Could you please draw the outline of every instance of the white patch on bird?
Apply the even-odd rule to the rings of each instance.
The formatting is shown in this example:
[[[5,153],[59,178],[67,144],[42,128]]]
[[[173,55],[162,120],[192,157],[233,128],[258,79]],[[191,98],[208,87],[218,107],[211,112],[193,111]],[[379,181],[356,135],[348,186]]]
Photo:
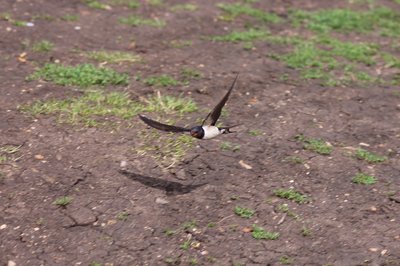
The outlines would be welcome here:
[[[202,127],[204,131],[204,135],[203,139],[210,139],[215,137],[223,133],[217,128],[219,127],[213,126],[204,126]]]

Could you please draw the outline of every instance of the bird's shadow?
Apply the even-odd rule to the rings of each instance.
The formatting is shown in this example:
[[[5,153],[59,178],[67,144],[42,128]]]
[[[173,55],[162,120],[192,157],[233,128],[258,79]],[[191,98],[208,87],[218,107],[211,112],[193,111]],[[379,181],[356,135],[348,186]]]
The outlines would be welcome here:
[[[178,182],[163,180],[163,179],[147,176],[142,175],[124,170],[119,170],[119,174],[120,173],[135,181],[139,182],[145,186],[154,188],[165,191],[167,195],[173,195],[190,193],[192,191],[208,183],[184,185]]]

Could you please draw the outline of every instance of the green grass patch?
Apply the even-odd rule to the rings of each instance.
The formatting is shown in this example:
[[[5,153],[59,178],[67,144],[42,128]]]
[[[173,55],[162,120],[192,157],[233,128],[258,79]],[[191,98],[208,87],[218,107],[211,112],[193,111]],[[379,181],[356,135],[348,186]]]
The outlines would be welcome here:
[[[130,63],[141,62],[141,56],[130,53],[118,51],[108,51],[102,50],[100,51],[93,51],[86,53],[87,57],[94,60],[101,62],[114,63],[122,63],[126,62]]]
[[[192,12],[197,10],[198,8],[198,6],[194,4],[188,3],[184,3],[186,4],[178,4],[171,7],[170,10],[174,12],[184,11],[188,11]]]
[[[373,176],[362,173],[358,173],[357,175],[352,178],[352,182],[356,184],[367,185],[371,185],[376,183],[376,178]]]
[[[266,39],[269,34],[269,32],[265,30],[261,30],[252,28],[246,31],[234,31],[226,35],[212,37],[212,40],[215,41],[236,42],[250,42],[255,40],[259,40]]]
[[[235,206],[234,211],[235,214],[243,218],[247,218],[247,219],[252,217],[255,213],[255,211],[251,209],[247,208],[244,208],[239,206]]]
[[[62,16],[61,15],[61,20],[70,22],[77,21],[79,18],[79,16],[74,14],[66,14]]]
[[[316,152],[319,154],[324,155],[330,155],[333,150],[332,146],[327,144],[324,140],[320,139],[310,138],[308,138],[303,135],[298,135],[294,138],[298,141],[303,142],[304,148],[304,149]]]
[[[367,151],[363,149],[360,148],[356,150],[355,156],[356,158],[367,161],[369,163],[378,163],[383,162],[387,159],[385,156],[381,156]]]
[[[258,240],[274,240],[278,239],[280,234],[277,232],[273,232],[267,231],[260,227],[255,225],[253,225],[252,230],[252,237]]]
[[[291,265],[294,261],[294,259],[285,255],[283,257],[282,255],[279,259],[279,263],[282,265]]]
[[[162,75],[154,76],[147,78],[143,81],[145,85],[150,86],[159,86],[163,87],[174,86],[178,85],[179,83],[177,80],[170,76],[165,74]]]
[[[70,85],[74,85],[82,87],[87,87],[93,85],[99,85],[103,86],[108,85],[126,85],[130,82],[127,74],[122,74],[108,68],[98,68],[93,65],[89,64],[83,64],[75,66],[66,66],[58,64],[46,64],[45,66],[39,69],[34,73],[27,78],[31,80],[34,79],[41,79],[46,81],[50,81],[62,86]]]
[[[180,74],[182,82],[185,84],[187,84],[192,80],[200,79],[202,77],[202,73],[199,71],[195,69],[187,67],[183,67]]]
[[[164,4],[164,0],[146,0],[147,3],[152,6],[160,6]]]
[[[116,217],[118,220],[125,221],[127,220],[130,214],[131,213],[125,212],[127,211],[123,211],[119,213],[118,213]]]
[[[124,17],[120,17],[118,21],[123,24],[129,25],[132,26],[139,26],[144,25],[148,26],[161,28],[165,26],[166,25],[165,21],[157,18],[152,19],[144,18],[141,17],[137,15],[130,15],[132,16]]]
[[[42,114],[58,114],[58,122],[63,123],[80,124],[82,123],[87,126],[96,126],[101,124],[105,117],[118,117],[124,119],[129,119],[136,115],[141,111],[145,110],[145,106],[140,103],[132,101],[128,93],[115,92],[107,93],[97,90],[92,91],[85,91],[84,95],[79,97],[62,100],[56,100],[40,101],[28,106],[23,107],[22,110],[35,116]]]
[[[227,141],[225,141],[220,144],[220,149],[223,150],[228,151],[226,150],[232,151],[234,152],[239,151],[241,146],[239,144],[235,144]]]
[[[291,200],[300,204],[310,202],[309,197],[301,193],[296,191],[293,189],[278,189],[274,191],[275,196],[286,199]]]
[[[190,220],[192,221],[185,222],[182,226],[183,230],[191,230],[197,227],[198,225],[196,220]]]
[[[111,0],[110,4],[116,6],[125,6],[131,9],[136,9],[140,7],[140,5],[139,1],[135,0]]]
[[[53,50],[54,46],[55,45],[51,42],[46,40],[41,40],[43,41],[40,41],[33,43],[32,47],[32,51],[37,52],[49,52]]]
[[[111,117],[116,117],[122,119],[130,119],[142,112],[155,112],[169,114],[181,114],[193,112],[197,110],[197,104],[188,98],[156,95],[142,100],[146,102],[144,103],[133,101],[128,93],[116,92],[111,92],[107,93],[99,90],[87,90],[82,96],[78,97],[61,100],[57,100],[39,101],[21,108],[25,112],[35,116],[42,114],[57,114],[59,123],[82,124],[89,126],[97,126],[106,123],[106,118]],[[171,143],[171,149],[175,146]]]
[[[218,7],[224,11],[225,13],[221,18],[225,20],[232,20],[241,15],[246,15],[257,19],[263,22],[270,23],[277,23],[281,21],[280,17],[273,13],[266,12],[262,10],[255,8],[254,8],[247,4],[237,3],[230,4],[226,3],[221,3],[217,4],[217,8]]]
[[[83,87],[87,87],[93,85],[98,85],[102,86],[111,85],[127,85],[129,82],[129,78],[127,74],[122,74],[115,71],[109,68],[98,68],[90,64],[83,64],[75,66],[66,66],[58,64],[46,64],[45,66],[37,70],[33,74],[28,77],[28,81],[29,80],[41,79],[47,81],[51,81],[59,85],[73,85]]]
[[[73,198],[69,196],[65,196],[61,197],[57,199],[53,202],[53,204],[64,207],[68,205],[72,202]]]
[[[98,9],[106,10],[110,8],[109,6],[99,1],[95,0],[84,0],[84,2],[88,7]]]
[[[145,100],[147,105],[146,106],[145,111],[150,112],[155,112],[169,114],[176,113],[181,114],[190,113],[194,112],[198,110],[198,106],[193,100],[189,98],[185,98],[181,96],[177,97],[167,95],[163,96],[159,93],[158,94],[150,97]]]
[[[290,16],[295,25],[304,24],[308,28],[316,32],[321,32],[326,33],[332,31],[365,33],[377,30],[383,35],[390,36],[400,36],[400,13],[386,7],[381,7],[365,11],[356,11],[348,9],[326,9],[315,11],[311,11],[295,10]]]
[[[192,46],[193,42],[189,40],[173,40],[170,42],[170,46],[174,48],[180,49],[186,47]]]

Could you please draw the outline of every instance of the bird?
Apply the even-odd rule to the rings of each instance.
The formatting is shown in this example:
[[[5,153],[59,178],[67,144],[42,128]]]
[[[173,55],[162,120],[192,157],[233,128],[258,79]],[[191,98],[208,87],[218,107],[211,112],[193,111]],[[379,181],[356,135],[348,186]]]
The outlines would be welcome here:
[[[225,95],[220,101],[205,118],[201,124],[190,128],[186,128],[178,126],[165,124],[159,122],[151,119],[139,113],[139,118],[145,123],[151,127],[160,130],[168,132],[181,133],[189,132],[192,137],[205,140],[214,138],[222,134],[234,133],[230,129],[239,125],[221,127],[217,127],[216,124],[221,114],[222,110],[228,99],[236,83],[239,73],[238,73],[235,78],[230,88]]]

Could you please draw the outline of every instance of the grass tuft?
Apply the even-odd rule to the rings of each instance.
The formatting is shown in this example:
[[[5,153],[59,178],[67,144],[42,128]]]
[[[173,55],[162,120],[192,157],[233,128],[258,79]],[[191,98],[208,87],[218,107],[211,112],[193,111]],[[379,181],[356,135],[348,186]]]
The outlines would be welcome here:
[[[247,4],[238,3],[230,4],[222,3],[220,3],[216,5],[226,13],[226,15],[222,16],[222,19],[227,20],[232,20],[241,15],[246,15],[267,23],[277,23],[281,21],[280,17],[273,13],[268,13],[256,8],[254,8]]]
[[[253,225],[252,230],[252,237],[258,240],[264,239],[267,240],[274,240],[278,239],[280,234],[277,232],[273,232],[267,231],[262,228],[255,225]]]
[[[163,87],[174,86],[178,85],[178,81],[169,75],[163,74],[164,75],[154,76],[150,77],[144,80],[144,84],[150,86],[161,86]]]
[[[235,42],[250,42],[256,40],[265,39],[269,35],[269,31],[256,29],[250,28],[252,29],[250,29],[246,31],[234,31],[226,35],[212,37],[212,40],[216,41]]]
[[[166,25],[165,21],[157,18],[151,19],[143,18],[139,16],[135,15],[132,15],[128,17],[123,17],[119,18],[119,21],[120,23],[132,26],[137,26],[146,25],[148,26],[161,28],[165,26]]]
[[[363,149],[359,148],[356,152],[355,155],[358,159],[367,161],[369,163],[375,163],[384,162],[387,158],[383,156],[378,155],[367,151]]]
[[[332,31],[365,33],[377,30],[383,35],[390,36],[400,36],[400,14],[394,10],[384,7],[373,9],[366,11],[355,11],[348,9],[326,9],[315,11],[310,11],[296,10],[291,15],[292,22],[297,25],[301,24],[305,24],[307,28],[316,32],[321,32],[326,33]]]
[[[118,51],[107,51],[101,50],[103,51],[93,51],[89,52],[86,54],[88,58],[101,62],[114,63],[120,63],[127,62],[132,63],[139,62],[142,60],[140,56],[129,53]]]
[[[251,209],[247,208],[239,207],[241,206],[236,206],[234,209],[234,213],[239,216],[243,218],[251,218],[255,213],[255,211]]]
[[[307,138],[303,135],[299,135],[295,137],[297,141],[303,142],[304,148],[304,149],[316,152],[322,155],[327,155],[331,154],[332,150],[333,150],[332,146],[327,144],[324,140],[321,139]]]
[[[305,195],[292,189],[277,189],[279,190],[275,190],[274,193],[277,197],[283,198],[294,201],[300,204],[309,202],[310,201],[308,197],[308,196]]]
[[[34,73],[27,78],[30,79],[42,79],[47,81],[51,81],[57,84],[65,86],[66,85],[74,85],[82,87],[86,87],[92,85],[99,85],[103,86],[108,85],[126,85],[130,82],[127,74],[122,74],[108,68],[98,68],[90,64],[83,64],[75,66],[67,66],[56,64],[46,64],[45,66],[39,69]]]
[[[38,42],[37,42],[32,45],[32,51],[37,52],[49,52],[53,50],[54,46],[54,44],[49,41],[45,40],[43,40]]]
[[[356,184],[369,185],[375,184],[376,182],[376,178],[373,176],[362,173],[358,173],[357,175],[352,178],[352,182]]]
[[[174,12],[184,11],[188,11],[192,12],[197,10],[198,8],[198,6],[194,4],[188,3],[184,3],[186,4],[178,4],[171,7],[170,10]]]
[[[72,202],[73,198],[68,196],[65,196],[61,197],[57,199],[53,202],[53,204],[64,207],[68,205]]]

